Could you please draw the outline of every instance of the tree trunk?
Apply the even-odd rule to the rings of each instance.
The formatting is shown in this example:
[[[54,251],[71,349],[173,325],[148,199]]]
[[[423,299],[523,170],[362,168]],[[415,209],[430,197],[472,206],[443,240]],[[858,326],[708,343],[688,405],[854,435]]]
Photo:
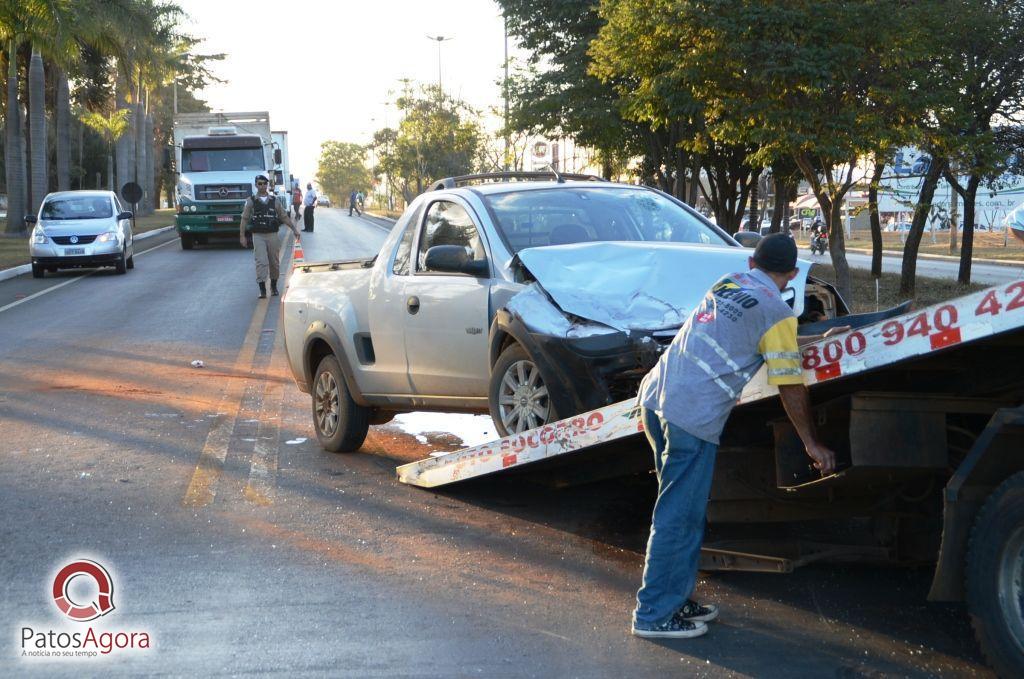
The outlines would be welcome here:
[[[124,132],[116,141],[116,179],[113,190],[118,192],[127,183],[133,181],[135,156],[134,141],[134,115],[129,114],[128,119],[128,125]],[[117,109],[131,109],[128,102],[129,86],[123,75],[118,77],[116,85],[117,91],[116,99],[117,103]]]
[[[950,191],[951,200],[949,218],[950,229],[949,242],[949,254],[954,255],[959,251],[957,237],[958,231],[959,211],[958,207],[959,201],[959,197],[957,193],[951,186]]]
[[[56,127],[55,144],[55,152],[57,183],[57,190],[64,191],[71,189],[71,114],[69,85],[66,73],[61,69],[56,69],[56,102],[55,123]]]
[[[5,177],[8,194],[8,205],[6,234],[21,234],[24,228],[25,204],[23,199],[26,177],[20,149],[21,140],[20,107],[18,99],[17,52],[17,41],[13,38],[8,41],[7,110],[6,117]]]
[[[702,160],[699,155],[693,155],[690,169],[691,175],[686,202],[692,207],[696,208],[700,192]]]
[[[114,191],[114,154],[110,144],[108,144],[107,165],[107,190]],[[99,189],[100,185],[95,188]]]
[[[971,271],[973,251],[973,243],[975,212],[975,203],[977,191],[980,184],[980,177],[972,174],[969,179],[963,195],[964,203],[964,227],[961,245],[960,262],[958,281],[961,285],[969,285],[971,281]]]
[[[778,233],[782,231],[782,226],[788,194],[788,187],[784,181],[773,178],[774,188],[775,191],[772,217],[770,225],[770,233]]]
[[[842,297],[849,305],[853,305],[850,271],[845,251],[845,233],[842,221],[842,214],[843,196],[836,196],[831,199],[831,209],[826,212],[827,227],[829,234],[829,251],[836,278],[836,287]]]
[[[878,189],[881,177],[884,171],[885,163],[879,160],[876,154],[873,174],[869,185],[868,198],[870,228],[872,243],[871,276],[877,279],[881,277],[882,271],[882,257],[883,243],[878,206]]]
[[[759,192],[760,188],[759,183],[759,173],[755,176],[750,191],[749,210],[750,216],[747,225],[747,231],[756,231],[758,221],[757,217],[758,211]]]
[[[146,213],[149,214],[159,207],[159,199],[155,184],[156,172],[156,150],[154,146],[154,121],[152,113],[148,113],[145,117],[145,144],[147,160],[145,168],[145,175],[144,180]]]
[[[80,191],[83,187],[85,174],[85,170],[83,162],[84,146],[84,125],[79,121],[77,125],[78,137],[78,165],[76,174],[77,178],[77,187]]]
[[[923,179],[910,230],[904,248],[901,273],[900,294],[910,296],[914,295],[916,284],[916,265],[919,247],[923,235],[925,224],[932,206],[935,190],[946,164],[946,159],[933,157]]]
[[[148,193],[145,181],[147,157],[145,134],[145,114],[143,102],[143,92],[141,82],[137,81],[135,90],[133,115],[135,139],[134,174],[133,181],[143,187],[144,195],[137,207],[142,214],[146,214],[145,208],[146,202],[145,193]]]
[[[31,165],[31,191],[28,205],[31,213],[37,213],[48,190],[47,143],[45,108],[45,82],[43,61],[39,52],[34,47],[30,57],[29,80],[30,149]]]

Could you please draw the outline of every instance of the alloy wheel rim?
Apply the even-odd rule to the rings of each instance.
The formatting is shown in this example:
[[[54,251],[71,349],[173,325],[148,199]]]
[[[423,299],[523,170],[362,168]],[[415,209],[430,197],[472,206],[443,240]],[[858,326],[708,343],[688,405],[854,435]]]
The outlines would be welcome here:
[[[518,433],[541,426],[547,422],[550,411],[550,401],[547,388],[536,365],[530,360],[518,360],[509,366],[502,377],[498,395],[498,409],[502,424],[508,433]]]
[[[998,592],[1000,611],[1009,630],[1020,651],[1024,651],[1024,526],[1015,530],[1005,544],[1000,560],[998,578]]]
[[[315,414],[318,427],[321,433],[328,438],[334,435],[338,425],[338,420],[340,396],[338,385],[332,374],[328,372],[322,372],[317,381],[315,395]]]

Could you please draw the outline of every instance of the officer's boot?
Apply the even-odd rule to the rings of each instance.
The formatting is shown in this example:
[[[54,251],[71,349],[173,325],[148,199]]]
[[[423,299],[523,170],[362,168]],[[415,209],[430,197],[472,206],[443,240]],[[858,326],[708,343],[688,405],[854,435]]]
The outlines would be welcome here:
[[[271,296],[278,296],[277,279],[270,279],[270,284]]]
[[[266,290],[266,284],[262,281],[258,281],[258,286],[260,291],[259,298],[262,299],[267,297]]]

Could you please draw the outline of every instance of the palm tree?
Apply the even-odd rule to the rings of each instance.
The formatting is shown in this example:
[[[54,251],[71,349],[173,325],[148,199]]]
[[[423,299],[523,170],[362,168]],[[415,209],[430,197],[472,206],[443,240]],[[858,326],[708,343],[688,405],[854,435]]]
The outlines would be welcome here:
[[[36,213],[48,191],[47,144],[45,107],[45,89],[43,59],[37,48],[33,45],[29,69],[29,112],[30,134],[29,145],[31,168],[31,176],[28,209],[28,213]]]
[[[99,133],[107,143],[108,152],[107,161],[107,181],[109,190],[115,190],[114,183],[114,166],[113,151],[114,143],[120,139],[129,128],[129,110],[124,108],[114,109],[108,116],[98,112],[88,112],[81,117],[81,123]]]

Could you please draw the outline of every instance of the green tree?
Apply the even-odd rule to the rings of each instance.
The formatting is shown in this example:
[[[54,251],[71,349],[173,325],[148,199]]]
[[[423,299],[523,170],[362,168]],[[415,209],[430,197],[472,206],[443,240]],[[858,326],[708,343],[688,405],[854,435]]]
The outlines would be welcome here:
[[[107,115],[97,112],[89,112],[84,114],[81,119],[82,124],[100,134],[107,144],[107,177],[109,190],[114,190],[113,155],[113,144],[128,130],[128,121],[129,111],[125,109],[117,109],[112,111]]]
[[[316,180],[320,187],[339,204],[346,199],[353,190],[368,192],[372,181],[370,173],[365,164],[366,156],[366,147],[355,143],[335,141],[322,142],[316,175]]]
[[[396,130],[384,129],[376,132],[372,146],[379,162],[374,171],[386,174],[390,183],[400,192],[407,203],[428,187],[430,182],[441,178],[466,174],[473,171],[484,135],[477,121],[478,113],[463,102],[440,93],[436,86],[424,86],[418,95],[408,91],[398,99],[397,106],[404,115]]]

